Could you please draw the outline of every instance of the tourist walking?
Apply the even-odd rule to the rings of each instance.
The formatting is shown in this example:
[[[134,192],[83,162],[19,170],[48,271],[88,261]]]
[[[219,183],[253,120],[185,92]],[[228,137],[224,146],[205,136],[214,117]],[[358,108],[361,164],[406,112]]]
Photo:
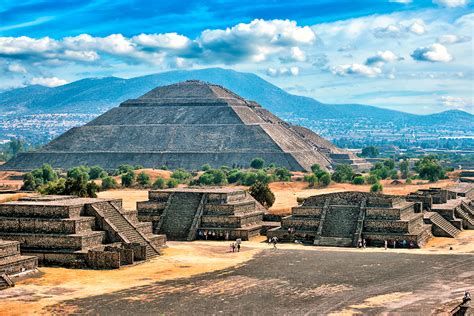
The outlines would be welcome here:
[[[236,240],[237,252],[241,252],[240,251],[242,241],[241,238],[239,238]]]
[[[272,238],[273,249],[277,250],[275,249],[277,249],[276,243],[277,245],[278,239],[276,236]]]
[[[388,244],[387,240],[384,240],[384,246],[385,250],[387,250]]]
[[[367,242],[365,238],[362,240],[363,248],[365,249],[367,245]]]
[[[230,246],[230,248],[231,252],[235,252],[235,243],[231,243]]]

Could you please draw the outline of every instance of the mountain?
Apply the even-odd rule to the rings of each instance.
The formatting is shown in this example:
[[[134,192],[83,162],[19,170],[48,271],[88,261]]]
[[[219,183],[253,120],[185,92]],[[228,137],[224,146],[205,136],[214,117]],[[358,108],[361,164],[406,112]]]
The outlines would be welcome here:
[[[53,114],[57,113],[98,115],[126,100],[135,98],[156,87],[191,79],[197,79],[214,83],[226,87],[247,99],[255,100],[270,111],[292,123],[297,123],[315,129],[336,130],[338,126],[345,125],[349,127],[363,124],[366,130],[388,127],[415,129],[422,127],[429,127],[435,130],[449,130],[472,134],[474,130],[474,116],[466,112],[460,111],[450,111],[429,115],[417,115],[365,105],[353,104],[324,104],[314,99],[290,94],[254,74],[240,72],[218,68],[210,68],[201,70],[181,71],[172,71],[128,79],[124,79],[113,77],[84,79],[61,86],[53,88],[38,86],[31,86],[0,93],[0,111],[11,119],[11,115],[16,116],[36,114]],[[322,121],[329,121],[336,126],[327,128],[327,124],[320,128]],[[9,132],[7,127],[2,133]]]

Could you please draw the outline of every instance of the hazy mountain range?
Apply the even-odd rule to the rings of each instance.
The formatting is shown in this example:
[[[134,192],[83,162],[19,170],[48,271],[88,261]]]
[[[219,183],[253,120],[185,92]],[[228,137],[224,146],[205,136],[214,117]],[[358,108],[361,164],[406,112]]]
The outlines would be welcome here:
[[[288,93],[254,74],[216,68],[199,70],[183,71],[173,71],[128,79],[124,79],[113,77],[85,79],[54,88],[39,86],[31,86],[0,93],[0,110],[2,115],[17,116],[28,114],[55,113],[76,113],[99,114],[127,99],[138,97],[155,87],[190,79],[198,79],[222,85],[226,87],[247,99],[255,100],[263,106],[284,119],[314,128],[315,122],[325,120],[333,120],[345,123],[364,121],[368,124],[383,124],[403,128],[417,128],[428,126],[446,130],[453,129],[472,134],[474,130],[474,116],[464,111],[453,110],[429,115],[418,115],[371,106],[355,104],[324,104],[312,98],[293,95]]]

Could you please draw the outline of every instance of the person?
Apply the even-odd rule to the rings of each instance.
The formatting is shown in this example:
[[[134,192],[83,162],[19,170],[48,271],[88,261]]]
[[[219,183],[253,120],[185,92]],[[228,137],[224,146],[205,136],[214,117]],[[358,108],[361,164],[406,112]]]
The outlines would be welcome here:
[[[393,243],[393,247],[395,250],[396,246],[396,240],[394,240]]]
[[[235,252],[235,243],[231,243],[230,247],[231,245],[231,251],[234,252]]]
[[[387,240],[384,240],[384,247],[386,251],[387,249],[388,244]]]
[[[278,239],[275,235],[272,239],[273,249],[277,249],[277,246],[276,245],[278,241]]]
[[[288,234],[291,235],[292,231],[291,227],[288,227]]]
[[[208,232],[206,229],[204,232],[205,240],[208,240]]]
[[[240,251],[242,241],[241,238],[239,238],[236,240],[237,252],[241,252]]]
[[[410,241],[409,246],[409,248],[414,248],[415,246],[413,241]]]
[[[367,242],[365,238],[364,238],[362,242],[363,244],[363,248],[365,249],[367,245]]]
[[[463,299],[463,304],[471,300],[470,292],[469,291],[465,291]]]
[[[357,246],[358,248],[362,248],[362,240],[360,237],[358,240]]]
[[[229,240],[229,231],[226,231],[225,234],[225,240]]]

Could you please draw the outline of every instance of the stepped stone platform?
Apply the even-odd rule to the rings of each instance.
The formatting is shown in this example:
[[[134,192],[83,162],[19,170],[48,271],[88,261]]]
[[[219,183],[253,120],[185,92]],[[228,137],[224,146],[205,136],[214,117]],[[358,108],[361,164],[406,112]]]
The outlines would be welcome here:
[[[332,169],[338,163],[348,164],[358,171],[369,170],[371,163],[335,146],[310,130],[302,127],[290,125],[252,101],[247,100],[221,86],[196,80],[192,80],[156,88],[136,99],[126,101],[83,126],[71,129],[35,152],[22,153],[1,166],[0,169],[25,171],[37,168],[46,162],[56,168],[68,169],[78,165],[99,165],[106,169],[116,169],[120,164],[142,165],[149,168],[165,165],[172,169],[181,167],[190,170],[198,170],[204,164],[208,163],[216,168],[224,165],[247,168],[254,157],[261,157],[267,162],[293,170],[310,170],[311,165],[318,164],[325,169]]]
[[[352,192],[339,192],[313,196],[304,200],[303,204],[292,209],[292,215],[282,218],[282,227],[269,230],[266,235],[270,238],[276,236],[279,240],[286,241],[300,240],[323,246],[357,246],[359,240],[365,239],[368,245],[383,245],[386,240],[391,244],[395,242],[400,246],[406,246],[421,247],[432,237],[430,225],[424,223],[420,204],[406,201],[399,197],[372,193]]]
[[[153,225],[153,233],[158,234],[166,234],[168,240],[221,239],[235,239],[239,238],[246,240],[254,236],[259,235],[263,227],[262,219],[265,209],[244,190],[229,188],[192,188],[183,188],[149,191],[149,201],[137,202],[138,219],[142,221],[151,221]]]
[[[35,271],[37,267],[38,261],[37,257],[21,255],[20,252],[20,243],[16,241],[12,241],[0,240],[0,275],[4,274],[8,276],[18,275],[18,274],[30,271]]]
[[[166,240],[165,236],[153,235],[151,223],[138,222],[136,211],[125,211],[122,207],[121,200],[88,198],[79,198],[71,196],[35,196],[0,204],[0,239],[14,241],[15,245],[19,244],[22,254],[37,257],[40,264],[45,265],[58,265],[76,268],[90,268],[105,269],[118,268],[122,265],[131,264],[159,255],[160,248],[164,246]]]
[[[408,195],[406,200],[421,202],[425,211],[425,221],[429,222],[432,217],[431,213],[438,213],[447,223],[441,226],[433,222],[432,224],[437,226],[438,231],[435,235],[445,236],[446,234],[453,235],[446,230],[454,231],[454,236],[458,234],[455,230],[460,231],[464,229],[474,229],[474,205],[473,201],[474,195],[474,184],[470,183],[460,183],[454,186],[445,189],[437,188],[432,188],[419,190]],[[447,226],[448,223],[454,228]]]

